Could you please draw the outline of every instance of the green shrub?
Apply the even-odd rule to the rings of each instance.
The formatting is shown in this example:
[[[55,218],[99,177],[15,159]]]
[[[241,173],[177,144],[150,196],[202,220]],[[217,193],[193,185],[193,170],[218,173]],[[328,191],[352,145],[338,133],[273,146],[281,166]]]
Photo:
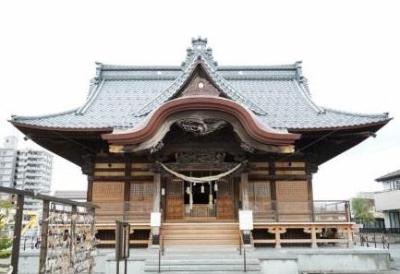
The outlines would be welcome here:
[[[7,258],[11,256],[11,250],[0,250],[0,258]]]
[[[12,243],[12,240],[9,238],[0,238],[0,250],[9,249],[7,248],[11,247]]]

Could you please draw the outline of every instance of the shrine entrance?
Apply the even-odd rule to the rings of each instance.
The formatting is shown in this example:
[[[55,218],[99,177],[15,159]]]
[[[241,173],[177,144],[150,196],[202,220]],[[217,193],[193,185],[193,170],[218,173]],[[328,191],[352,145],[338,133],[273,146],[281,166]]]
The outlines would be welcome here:
[[[239,205],[239,182],[235,182],[235,177],[228,177],[219,180],[202,183],[194,183],[176,178],[166,178],[165,183],[165,198],[164,209],[166,221],[193,222],[233,221],[237,220],[237,212]]]

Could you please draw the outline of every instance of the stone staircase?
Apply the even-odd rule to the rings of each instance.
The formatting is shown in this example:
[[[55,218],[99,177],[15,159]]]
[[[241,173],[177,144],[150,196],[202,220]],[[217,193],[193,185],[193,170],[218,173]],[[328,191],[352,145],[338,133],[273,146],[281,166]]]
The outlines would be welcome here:
[[[162,226],[162,240],[165,247],[182,246],[191,246],[189,247],[198,246],[225,246],[238,247],[240,242],[239,226],[238,223],[164,223]]]
[[[244,273],[244,260],[243,255],[240,255],[237,248],[219,247],[196,248],[188,248],[182,247],[180,248],[171,248],[166,250],[164,256],[161,256],[161,272],[168,272],[168,274],[185,274],[192,273],[201,274]],[[247,257],[247,273],[259,274],[261,269],[260,262],[257,258],[251,257]],[[158,256],[155,256],[145,261],[144,272],[158,272]]]

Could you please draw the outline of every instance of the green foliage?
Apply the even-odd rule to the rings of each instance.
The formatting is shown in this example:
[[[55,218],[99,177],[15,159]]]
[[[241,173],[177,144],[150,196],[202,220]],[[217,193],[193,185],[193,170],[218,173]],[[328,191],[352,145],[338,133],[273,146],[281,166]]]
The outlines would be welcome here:
[[[7,258],[11,256],[11,250],[0,250],[0,258]]]
[[[364,224],[366,224],[370,223],[374,221],[374,216],[372,211],[373,207],[373,206],[372,202],[368,199],[362,198],[353,198],[351,202],[352,204],[352,208],[354,215],[355,219],[359,220],[360,221]]]
[[[12,243],[12,240],[9,238],[0,238],[0,251],[5,249],[9,249],[7,248],[11,247]]]
[[[1,256],[9,257],[7,255],[8,249],[10,248],[12,244],[12,240],[8,237],[5,236],[4,229],[6,228],[8,220],[9,214],[9,209],[13,207],[12,206],[11,202],[6,200],[1,200],[0,203],[0,258],[5,258]]]

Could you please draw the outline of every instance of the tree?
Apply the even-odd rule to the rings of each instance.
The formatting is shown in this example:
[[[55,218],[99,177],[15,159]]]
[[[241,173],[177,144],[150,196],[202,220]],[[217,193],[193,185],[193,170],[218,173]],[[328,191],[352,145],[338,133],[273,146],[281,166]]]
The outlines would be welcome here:
[[[9,212],[9,211],[12,207],[12,206],[11,202],[3,200],[0,200],[0,251],[10,248],[12,244],[12,240],[6,235],[5,230],[8,224]]]
[[[353,198],[351,202],[352,204],[352,208],[354,215],[355,219],[360,221],[362,224],[366,224],[370,223],[374,221],[373,208],[373,204],[371,200],[370,199],[360,198]]]

